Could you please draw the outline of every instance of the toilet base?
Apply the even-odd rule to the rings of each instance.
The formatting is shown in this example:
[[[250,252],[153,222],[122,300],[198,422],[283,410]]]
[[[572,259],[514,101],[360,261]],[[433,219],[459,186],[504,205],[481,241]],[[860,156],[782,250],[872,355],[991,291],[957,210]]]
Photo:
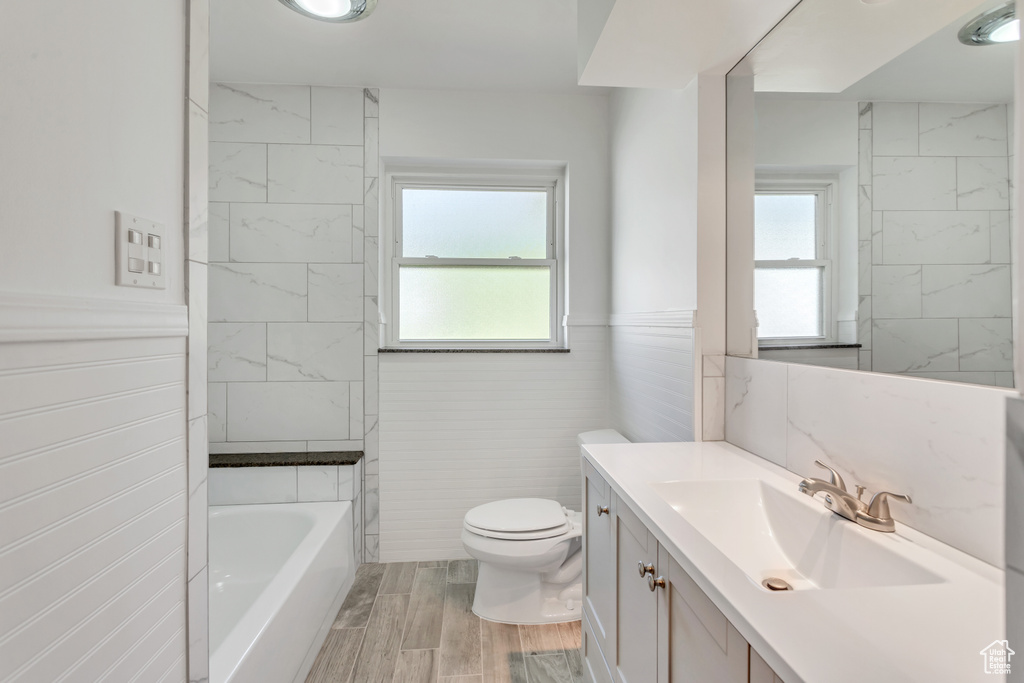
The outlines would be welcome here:
[[[537,572],[520,571],[481,561],[479,567],[475,596],[472,610],[477,616],[490,621],[514,624],[537,624],[566,622],[580,620],[582,612],[582,586],[581,575],[577,574],[565,582],[551,583],[542,580],[542,575]]]

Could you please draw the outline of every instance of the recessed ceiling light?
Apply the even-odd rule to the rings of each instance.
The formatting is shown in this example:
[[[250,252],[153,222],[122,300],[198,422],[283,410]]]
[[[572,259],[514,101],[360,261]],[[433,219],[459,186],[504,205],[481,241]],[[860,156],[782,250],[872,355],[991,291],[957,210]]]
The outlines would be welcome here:
[[[1016,41],[1020,39],[1019,22],[1015,15],[1015,2],[1010,2],[983,13],[966,24],[959,30],[958,37],[961,43],[973,46],[988,45]]]
[[[341,23],[358,21],[368,16],[375,8],[377,0],[279,0],[285,5],[299,13],[309,17],[323,21]]]

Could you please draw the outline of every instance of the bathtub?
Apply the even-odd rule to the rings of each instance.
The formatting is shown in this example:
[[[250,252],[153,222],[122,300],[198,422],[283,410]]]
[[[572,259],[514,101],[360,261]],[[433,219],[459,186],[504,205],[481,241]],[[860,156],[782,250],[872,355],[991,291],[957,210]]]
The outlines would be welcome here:
[[[210,683],[282,683],[303,682],[354,579],[356,565],[353,554],[351,502],[322,502],[286,504],[214,506],[209,508]]]

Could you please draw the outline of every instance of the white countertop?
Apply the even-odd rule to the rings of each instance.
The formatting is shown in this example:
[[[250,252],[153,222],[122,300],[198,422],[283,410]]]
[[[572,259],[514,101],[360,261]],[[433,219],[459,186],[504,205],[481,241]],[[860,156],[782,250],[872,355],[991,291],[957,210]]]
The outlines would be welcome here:
[[[858,532],[874,535],[926,566],[944,580],[939,583],[909,586],[802,590],[771,594],[753,582],[652,489],[649,483],[686,480],[761,479],[803,498],[796,490],[800,477],[726,442],[688,443],[585,445],[585,457],[603,475],[615,491],[754,648],[786,683],[846,683],[916,681],[925,683],[991,681],[996,677],[984,673],[981,650],[1004,637],[1003,571],[899,524],[894,534],[865,530],[833,514],[834,523],[854,526]],[[900,513],[894,504],[894,518]]]

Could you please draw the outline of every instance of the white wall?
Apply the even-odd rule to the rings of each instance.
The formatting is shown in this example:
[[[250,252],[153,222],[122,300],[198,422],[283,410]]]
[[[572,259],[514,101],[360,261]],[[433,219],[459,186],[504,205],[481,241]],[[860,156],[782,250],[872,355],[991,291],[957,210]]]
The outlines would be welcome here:
[[[612,257],[613,288],[612,311],[616,314],[696,309],[697,181],[697,84],[695,80],[686,90],[618,90],[612,96],[612,118],[611,133],[613,218]]]
[[[30,2],[6,7],[0,30],[0,234],[0,357],[2,361],[0,479],[11,484],[0,495],[0,554],[5,568],[0,593],[0,679],[5,681],[76,680],[186,680],[187,483],[184,272],[185,2],[149,3],[106,0],[54,8]],[[136,214],[166,225],[166,291],[114,287],[114,210]]]
[[[490,500],[518,496],[553,497],[572,507],[579,504],[579,452],[574,440],[577,432],[608,425],[607,337],[609,248],[607,99],[604,95],[392,90],[381,90],[380,151],[386,165],[388,160],[558,163],[566,166],[567,311],[570,324],[570,354],[380,354],[380,462],[366,460],[367,555],[371,557],[379,528],[380,560],[431,559],[462,556],[461,521],[468,508]],[[372,516],[369,497],[380,476],[380,517]]]
[[[58,10],[40,3],[20,3],[6,8],[0,34],[3,57],[0,61],[0,144],[5,181],[0,184],[0,220],[5,244],[0,251],[0,291],[61,294],[140,301],[183,302],[183,242],[179,235],[183,219],[184,61],[185,2],[141,3],[124,0],[69,4]],[[114,287],[114,210],[123,211],[162,223],[168,234],[166,291]]]

